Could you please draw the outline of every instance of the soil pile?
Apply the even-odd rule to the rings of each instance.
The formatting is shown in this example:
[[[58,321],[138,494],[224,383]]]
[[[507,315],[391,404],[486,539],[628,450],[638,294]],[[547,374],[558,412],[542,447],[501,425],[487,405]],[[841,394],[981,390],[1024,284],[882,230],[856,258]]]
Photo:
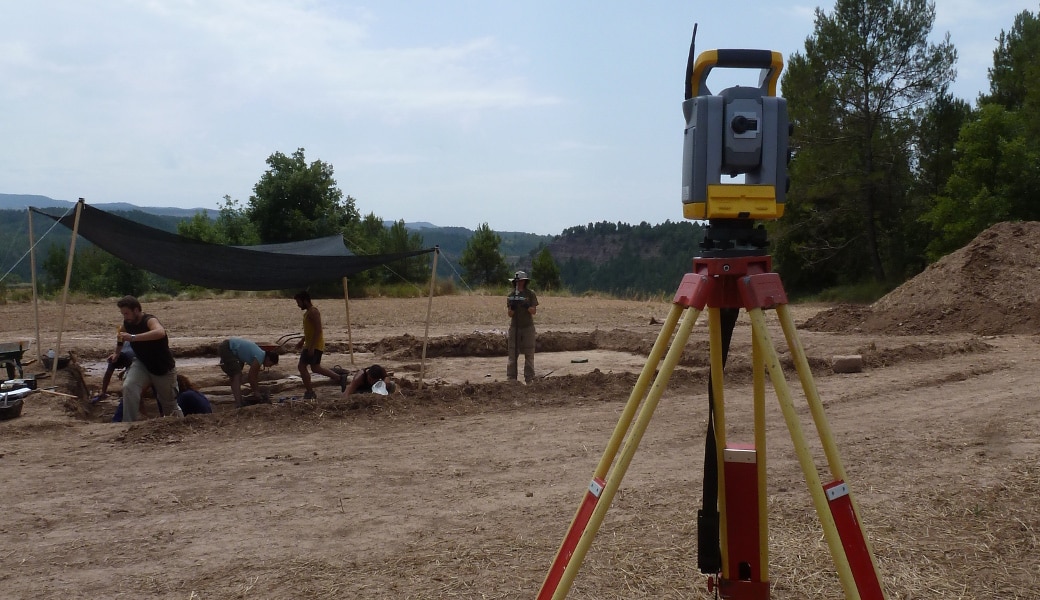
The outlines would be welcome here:
[[[1040,222],[1005,222],[988,228],[967,245],[931,265],[921,273],[870,306],[842,305],[820,313],[807,321],[804,326],[808,330],[842,332],[855,331],[901,335],[940,334],[966,332],[980,335],[1033,334],[1040,331]]]

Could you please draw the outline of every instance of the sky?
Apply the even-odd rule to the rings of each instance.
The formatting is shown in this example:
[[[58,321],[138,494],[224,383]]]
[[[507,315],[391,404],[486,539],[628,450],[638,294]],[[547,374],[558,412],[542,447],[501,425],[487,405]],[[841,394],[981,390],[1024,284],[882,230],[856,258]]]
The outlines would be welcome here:
[[[829,13],[834,5],[769,0],[619,2],[610,0],[439,1],[261,0],[37,0],[5,3],[0,26],[0,193],[42,195],[61,200],[216,209],[227,195],[245,205],[275,151],[288,155],[303,147],[307,163],[319,160],[332,166],[339,189],[354,199],[358,211],[390,220],[553,235],[569,227],[602,221],[655,224],[681,220],[682,103],[686,63],[694,24],[698,25],[696,49],[755,48],[779,51],[786,58],[803,50],[818,6]],[[1039,8],[1003,0],[939,0],[932,42],[948,33],[959,54],[953,95],[973,103],[988,87],[987,72],[999,32],[1011,30],[1016,13]],[[713,92],[732,85],[757,85],[757,70],[716,68],[707,82]]]

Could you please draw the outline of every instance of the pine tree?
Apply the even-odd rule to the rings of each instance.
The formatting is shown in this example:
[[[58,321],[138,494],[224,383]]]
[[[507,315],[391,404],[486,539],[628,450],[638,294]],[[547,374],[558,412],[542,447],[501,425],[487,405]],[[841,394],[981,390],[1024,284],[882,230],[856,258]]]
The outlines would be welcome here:
[[[504,284],[509,278],[508,267],[499,250],[502,242],[501,237],[491,229],[487,223],[483,223],[475,232],[466,245],[460,258],[460,263],[465,273],[466,278],[472,285],[490,285],[495,286]]]

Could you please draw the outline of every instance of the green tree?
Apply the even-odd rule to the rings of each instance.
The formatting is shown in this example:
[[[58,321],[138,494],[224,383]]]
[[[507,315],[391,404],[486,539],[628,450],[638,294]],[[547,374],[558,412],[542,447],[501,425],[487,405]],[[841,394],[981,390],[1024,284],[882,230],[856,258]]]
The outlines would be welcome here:
[[[268,169],[254,187],[254,194],[250,198],[247,212],[250,221],[254,224],[263,243],[277,243],[309,239],[340,233],[360,219],[352,197],[345,198],[333,176],[333,166],[318,160],[307,165],[303,148],[299,148],[290,157],[277,151],[267,159]]]
[[[212,221],[205,211],[198,211],[190,218],[177,224],[177,234],[195,240],[216,244],[224,244],[222,236],[213,220]]]
[[[932,229],[924,222],[924,218],[935,205],[936,199],[943,191],[953,173],[957,157],[956,145],[962,127],[975,117],[970,104],[947,93],[940,93],[926,105],[915,112],[915,120],[919,126],[914,128],[912,147],[912,166],[913,178],[908,195],[907,206],[902,215],[902,221],[898,228],[902,233],[905,249],[902,262],[894,255],[892,273],[899,280],[908,278],[924,270],[930,261],[928,247],[936,237]]]
[[[532,262],[532,271],[531,276],[533,281],[541,288],[545,290],[557,290],[562,288],[561,272],[559,267],[554,260],[548,247],[543,247],[540,252],[536,255]]]
[[[571,292],[580,293],[591,289],[623,296],[651,293],[673,293],[684,275],[692,269],[691,258],[700,253],[700,244],[704,236],[704,226],[691,221],[667,222],[652,226],[645,222],[635,226],[627,224],[606,222],[568,228],[548,245],[560,267],[561,279]]]
[[[48,248],[45,256],[41,264],[41,285],[47,290],[53,291],[64,286],[68,265],[68,248],[58,244],[51,244]],[[72,271],[69,275],[69,287],[74,290],[79,289],[83,278],[82,267],[78,267],[75,260]]]
[[[1022,119],[1029,118],[1018,111],[1009,111],[996,103],[981,106],[978,119],[964,126],[957,147],[961,155],[947,184],[945,194],[938,197],[932,210],[923,218],[937,235],[928,247],[929,255],[935,259],[966,244],[987,227],[1002,221],[1040,219],[1040,173],[1036,167],[1040,162],[1040,147],[1033,137],[1024,134]]]
[[[921,196],[933,196],[942,192],[954,169],[957,153],[955,149],[962,127],[973,119],[974,115],[970,105],[966,101],[952,97],[947,93],[940,93],[924,107],[918,111],[915,118],[920,125],[915,131],[913,140],[915,161],[914,172],[914,181],[915,194]]]
[[[351,246],[354,252],[360,254],[380,254],[385,244],[386,228],[382,218],[374,213],[369,213],[355,226],[351,230]]]
[[[1024,11],[1015,17],[1015,21],[1010,32],[1002,31],[998,39],[998,46],[993,55],[994,66],[989,69],[990,93],[980,97],[980,104],[998,104],[1009,110],[1015,110],[1029,106],[1035,109],[1040,99],[1038,95],[1038,81],[1040,81],[1040,64],[1037,59],[1040,55],[1040,19],[1028,11]]]
[[[805,41],[805,53],[792,54],[783,87],[794,126],[792,171],[792,186],[784,218],[774,228],[778,259],[786,279],[791,271],[802,284],[835,282],[843,277],[871,276],[878,281],[885,281],[887,268],[905,261],[905,227],[911,176],[914,112],[943,92],[955,75],[956,52],[947,36],[939,45],[927,42],[935,19],[935,4],[924,0],[838,0],[831,15],[817,8],[813,34]]]
[[[385,226],[382,219],[374,213],[370,213],[357,222],[348,227],[345,235],[348,248],[354,253],[360,255],[381,253],[385,236]],[[350,276],[351,285],[360,291],[367,286],[382,281],[382,269],[370,269]]]
[[[109,297],[114,296],[131,295],[138,296],[151,289],[151,278],[148,272],[102,251],[98,250],[102,256],[100,262],[101,269],[95,280],[90,281],[87,291],[92,294]]]
[[[222,243],[229,245],[243,246],[259,244],[261,239],[256,226],[250,219],[245,207],[241,206],[238,200],[232,200],[228,194],[223,197],[224,203],[220,208],[216,222],[216,228],[221,234]]]
[[[385,273],[384,280],[390,282],[402,279],[409,282],[416,283],[429,279],[430,273],[430,259],[428,255],[420,255],[415,257],[388,264]],[[423,237],[417,233],[410,233],[407,229],[403,220],[399,220],[385,230],[381,253],[389,254],[414,251],[423,249]]]
[[[85,245],[78,248],[75,255],[69,283],[70,290],[79,291],[98,296],[140,295],[152,288],[150,275],[145,271],[131,265],[92,245]],[[53,243],[49,248],[41,266],[43,287],[48,290],[55,291],[63,288],[68,264],[68,248]]]
[[[920,219],[932,227],[932,240],[928,247],[929,258],[935,259],[964,245],[989,226],[1002,221],[1040,219],[1040,140],[1040,119],[1036,109],[1040,107],[1040,73],[1036,59],[1040,52],[1040,20],[1027,10],[1016,16],[1011,32],[1001,32],[994,55],[994,65],[990,72],[990,94],[980,96],[981,104],[973,119],[963,126],[956,147],[956,163],[944,189],[935,199],[934,206]]]
[[[501,237],[491,229],[487,223],[483,223],[478,228],[468,242],[460,257],[459,261],[469,282],[475,285],[487,285],[498,286],[504,284],[509,278],[508,266],[500,252]]]

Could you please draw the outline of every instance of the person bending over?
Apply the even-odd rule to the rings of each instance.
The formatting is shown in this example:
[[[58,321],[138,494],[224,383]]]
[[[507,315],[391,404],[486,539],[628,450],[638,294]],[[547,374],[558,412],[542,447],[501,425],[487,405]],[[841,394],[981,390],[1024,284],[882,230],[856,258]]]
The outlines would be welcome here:
[[[264,351],[256,343],[242,338],[232,337],[220,343],[218,350],[221,368],[230,379],[232,393],[237,407],[244,406],[243,396],[241,391],[242,375],[245,365],[249,366],[247,377],[252,395],[260,399],[259,380],[259,373],[262,367],[269,367],[278,363],[279,357],[275,351]]]

